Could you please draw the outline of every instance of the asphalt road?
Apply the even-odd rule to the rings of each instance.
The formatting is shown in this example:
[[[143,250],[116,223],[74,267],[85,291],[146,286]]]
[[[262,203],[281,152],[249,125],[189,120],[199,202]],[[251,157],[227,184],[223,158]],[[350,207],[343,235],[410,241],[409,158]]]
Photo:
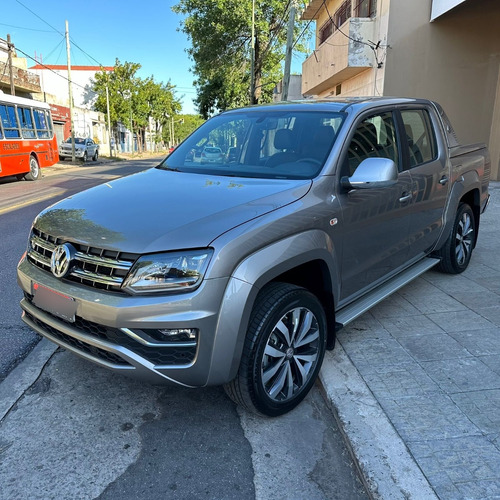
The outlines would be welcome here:
[[[225,395],[220,386],[195,390],[178,387],[156,387],[133,381],[100,368],[44,341],[20,363],[39,338],[21,323],[18,303],[21,297],[15,278],[16,263],[24,251],[31,222],[39,211],[63,197],[119,176],[131,174],[154,165],[157,161],[145,160],[58,170],[36,183],[0,182],[0,250],[4,257],[0,272],[0,290],[3,306],[0,310],[0,367],[3,378],[10,371],[10,377],[0,384],[0,398],[5,400],[10,381],[23,379],[23,370],[29,370],[35,355],[43,351],[43,367],[35,382],[14,401],[0,419],[0,500],[16,498],[45,499],[195,499],[321,500],[325,499],[359,500],[368,498],[337,423],[318,388],[314,388],[303,403],[287,415],[273,419],[259,418],[238,409]]]
[[[2,258],[0,269],[0,294],[2,306],[0,310],[0,381],[20,362],[39,340],[39,336],[30,330],[20,319],[20,309],[19,304],[22,294],[16,283],[16,266],[26,247],[31,224],[38,213],[48,206],[70,195],[116,178],[128,175],[150,168],[158,163],[158,158],[138,161],[102,162],[73,166],[68,161],[47,169],[43,169],[43,178],[37,182],[17,181],[13,177],[0,178],[0,254]]]

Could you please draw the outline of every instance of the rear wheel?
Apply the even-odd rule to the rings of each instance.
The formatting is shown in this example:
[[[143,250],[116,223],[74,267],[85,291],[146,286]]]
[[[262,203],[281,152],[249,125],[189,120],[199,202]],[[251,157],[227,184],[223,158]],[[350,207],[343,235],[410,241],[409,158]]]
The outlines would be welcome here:
[[[281,415],[295,408],[305,397],[315,382],[323,360],[326,344],[326,318],[322,305],[314,295],[305,289],[292,285],[280,283],[272,283],[261,291],[253,309],[238,374],[231,382],[225,385],[226,392],[234,401],[252,412],[269,416]]]
[[[26,174],[24,178],[29,181],[34,181],[39,179],[41,175],[39,165],[37,160],[34,156],[30,156],[30,172]]]
[[[98,150],[96,150],[94,156],[92,158],[93,161],[97,161],[99,155]]]
[[[436,252],[439,257],[441,257],[441,261],[438,266],[441,271],[452,274],[458,274],[464,271],[469,264],[476,239],[476,225],[474,215],[470,206],[465,203],[461,203],[458,208],[452,230],[445,244],[440,250]]]

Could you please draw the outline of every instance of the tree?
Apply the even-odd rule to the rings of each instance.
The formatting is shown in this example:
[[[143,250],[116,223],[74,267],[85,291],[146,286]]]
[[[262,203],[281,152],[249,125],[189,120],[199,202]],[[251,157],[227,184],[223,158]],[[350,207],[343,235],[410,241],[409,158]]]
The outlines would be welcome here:
[[[169,82],[165,84],[155,82],[153,76],[143,79],[135,75],[142,65],[128,62],[122,63],[116,58],[114,70],[110,72],[103,71],[96,73],[93,90],[98,95],[94,105],[96,111],[107,113],[106,92],[108,86],[109,94],[110,120],[115,129],[118,123],[122,123],[136,135],[139,150],[143,150],[145,139],[146,131],[150,126],[150,117],[154,122],[154,135],[157,142],[161,141],[161,133],[162,127],[168,127],[169,120],[181,110],[181,103],[175,95],[175,86]]]
[[[292,4],[283,0],[255,0],[255,62],[254,67],[255,89],[254,95],[250,96],[251,66],[251,36],[252,0],[181,0],[173,8],[174,12],[185,15],[185,19],[181,23],[181,29],[191,40],[192,46],[188,51],[194,62],[195,85],[198,92],[196,103],[202,116],[206,118],[217,110],[222,110],[251,103],[268,102],[272,100],[272,91],[282,76],[281,65],[284,58],[284,47],[286,43],[286,29],[288,17],[288,7]],[[298,38],[300,25],[296,25],[296,35]],[[302,45],[297,45],[296,49],[303,50]]]
[[[205,121],[200,115],[180,114],[174,118],[174,138],[171,137],[171,128],[163,127],[163,137],[165,142],[174,143],[172,142],[179,143],[182,141],[196,129]]]

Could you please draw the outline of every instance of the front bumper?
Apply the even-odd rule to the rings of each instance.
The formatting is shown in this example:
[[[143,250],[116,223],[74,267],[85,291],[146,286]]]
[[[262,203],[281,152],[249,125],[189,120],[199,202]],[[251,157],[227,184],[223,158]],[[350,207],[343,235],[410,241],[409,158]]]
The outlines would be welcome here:
[[[59,152],[59,156],[62,157],[71,157],[72,155],[72,150],[70,149],[68,150],[60,150]],[[75,148],[75,157],[78,158],[83,158],[85,150],[81,149]]]
[[[155,383],[174,383],[191,387],[198,387],[206,385],[210,374],[213,350],[222,299],[228,282],[226,278],[205,280],[195,292],[173,295],[132,296],[103,291],[59,280],[47,272],[33,266],[24,259],[18,267],[18,281],[25,295],[21,303],[23,321],[41,335],[86,359],[106,368]],[[74,298],[76,305],[76,316],[74,322],[67,321],[35,306],[32,295],[34,282],[59,293]],[[198,337],[194,340],[172,341],[159,341],[148,336],[147,331],[166,329],[188,329],[196,329]],[[233,360],[233,353],[228,353],[226,373]]]

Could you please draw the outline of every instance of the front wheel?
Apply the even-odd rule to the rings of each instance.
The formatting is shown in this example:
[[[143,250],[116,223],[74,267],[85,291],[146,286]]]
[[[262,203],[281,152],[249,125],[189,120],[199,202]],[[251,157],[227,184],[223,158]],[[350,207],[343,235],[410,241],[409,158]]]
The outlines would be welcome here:
[[[257,298],[251,317],[238,374],[231,382],[225,385],[226,393],[238,404],[255,413],[271,416],[281,415],[295,408],[305,397],[315,382],[323,360],[326,346],[326,317],[322,306],[316,296],[304,289],[296,286],[282,283],[272,283],[263,289]]]
[[[435,253],[442,258],[437,268],[445,273],[454,274],[458,274],[464,271],[468,267],[476,240],[476,224],[473,212],[470,206],[465,203],[461,203],[458,208],[452,230],[444,246]]]
[[[33,181],[38,180],[41,176],[39,165],[37,160],[34,156],[30,156],[30,172],[25,175],[25,179],[29,181]]]
[[[87,162],[88,157],[87,152],[86,150],[83,155],[83,159],[82,157],[84,163]]]

